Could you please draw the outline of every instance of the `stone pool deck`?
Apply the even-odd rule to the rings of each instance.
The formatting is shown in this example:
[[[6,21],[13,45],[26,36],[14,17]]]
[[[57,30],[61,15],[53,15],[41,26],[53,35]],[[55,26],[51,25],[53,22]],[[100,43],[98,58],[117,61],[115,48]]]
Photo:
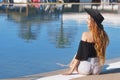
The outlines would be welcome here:
[[[107,70],[102,72],[102,74],[98,75],[90,75],[76,78],[70,79],[73,80],[120,80],[120,68],[119,68],[112,70],[108,70],[107,72]],[[0,79],[1,80],[34,80],[39,79],[45,77],[56,75],[64,73],[66,70],[69,70],[67,69],[63,69],[61,70],[60,70],[49,72],[38,74],[30,75],[18,78],[4,79]],[[115,63],[116,62],[120,62],[120,58],[115,58],[117,59],[108,60],[107,59],[106,64]]]

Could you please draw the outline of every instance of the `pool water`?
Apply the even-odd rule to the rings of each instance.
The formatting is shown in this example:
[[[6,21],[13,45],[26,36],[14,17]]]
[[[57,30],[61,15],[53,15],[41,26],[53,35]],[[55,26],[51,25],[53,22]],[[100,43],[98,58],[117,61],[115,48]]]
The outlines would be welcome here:
[[[26,15],[15,12],[10,12],[4,13],[6,12],[1,12],[0,15],[0,38],[1,36],[0,43],[0,78],[11,78],[18,77],[46,72],[65,68],[58,65],[55,63],[59,63],[68,64],[76,52],[80,41],[82,32],[87,31],[87,26],[86,19],[86,13],[84,12],[62,13],[64,14],[58,13],[51,13],[39,15],[32,15],[26,16]],[[120,42],[120,35],[119,37],[120,31],[120,23],[111,23],[111,20],[108,19],[110,17],[106,17],[107,19],[103,23],[105,27],[105,29],[108,34],[110,39],[110,43],[107,49],[106,53],[106,57],[107,59],[111,59],[120,57],[120,46],[119,48]],[[107,16],[112,15],[116,16],[117,15],[116,19],[120,17],[119,14],[110,13],[106,13],[103,15]]]

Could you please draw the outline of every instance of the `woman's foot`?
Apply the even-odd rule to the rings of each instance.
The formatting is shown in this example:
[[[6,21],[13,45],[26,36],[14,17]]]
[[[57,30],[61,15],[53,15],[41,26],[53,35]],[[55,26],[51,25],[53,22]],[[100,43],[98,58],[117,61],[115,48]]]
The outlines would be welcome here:
[[[71,75],[73,73],[69,72],[67,72],[62,75]]]

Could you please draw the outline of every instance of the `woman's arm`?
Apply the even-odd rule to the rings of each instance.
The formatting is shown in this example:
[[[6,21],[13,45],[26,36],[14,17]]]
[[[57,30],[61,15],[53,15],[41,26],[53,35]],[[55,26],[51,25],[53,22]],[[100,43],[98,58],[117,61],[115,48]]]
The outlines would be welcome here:
[[[83,32],[82,35],[81,40],[86,41],[86,32]],[[70,68],[74,62],[75,58],[77,54],[78,53],[76,53],[71,62],[69,65]]]
[[[74,68],[75,70],[77,66],[78,68],[78,66],[80,62],[80,61],[74,58],[74,61],[68,72],[67,72],[63,75],[68,75],[72,74],[72,73],[74,70]]]
[[[64,74],[68,75],[73,74],[71,73],[75,70],[73,69],[78,69],[79,63],[80,65],[80,60],[79,60],[75,58],[77,54],[76,52],[76,54],[73,58],[69,66],[70,68],[68,72]],[[81,40],[82,39],[84,41],[86,41],[86,32],[83,32]]]
[[[73,58],[69,65],[69,67],[73,67],[72,66],[74,63],[75,58],[77,53],[76,53]]]

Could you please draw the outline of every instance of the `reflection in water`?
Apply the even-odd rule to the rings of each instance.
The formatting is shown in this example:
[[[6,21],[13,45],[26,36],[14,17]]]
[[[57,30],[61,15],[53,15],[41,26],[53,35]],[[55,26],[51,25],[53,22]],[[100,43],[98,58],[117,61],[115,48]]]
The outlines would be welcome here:
[[[70,47],[70,46],[74,39],[75,35],[77,31],[77,28],[76,30],[77,27],[72,27],[68,26],[68,27],[62,25],[65,25],[61,23],[61,25],[58,25],[58,27],[54,29],[55,28],[50,29],[48,34],[49,36],[50,41],[54,44],[55,44],[57,48],[63,48]],[[70,28],[69,29],[69,27],[70,27]]]
[[[60,28],[58,35],[56,37],[56,43],[57,47],[62,48],[66,47],[70,47],[71,44],[74,38],[76,30],[75,28],[71,29],[73,28],[69,29],[68,27],[65,31],[65,27],[64,29],[63,24]],[[68,30],[67,31],[67,29],[68,29]]]
[[[31,23],[27,23],[27,24],[24,25],[24,24],[20,26],[19,33],[19,35],[20,37],[28,42],[31,40],[36,40],[38,31],[40,29],[36,28],[36,30],[32,30]]]
[[[65,46],[66,45],[70,43],[68,39],[70,38],[66,37],[68,36],[64,34],[64,32],[63,23],[60,28],[60,30],[57,35],[56,38],[56,43],[57,47],[64,48]]]
[[[20,38],[21,38],[28,42],[32,40],[36,40],[37,39],[37,35],[40,31],[41,26],[40,28],[40,26],[36,27],[35,31],[34,29],[33,31],[34,27],[32,27],[32,24],[41,24],[47,22],[55,21],[56,20],[60,21],[61,25],[58,31],[54,33],[53,31],[53,34],[55,34],[49,37],[53,37],[52,42],[55,42],[53,43],[57,46],[56,47],[60,48],[69,47],[69,46],[71,43],[71,39],[73,39],[72,37],[75,35],[74,30],[74,29],[69,31],[72,31],[70,32],[67,31],[66,33],[66,30],[64,30],[63,24],[61,20],[62,19],[61,10],[62,5],[57,5],[57,7],[54,5],[41,5],[41,7],[37,8],[28,6],[29,9],[27,17],[26,15],[23,11],[23,13],[17,13],[16,11],[14,12],[10,11],[7,13],[8,19],[9,20],[13,20],[18,23],[20,23],[19,30],[19,34],[18,34]],[[43,12],[43,7],[46,10],[44,11]],[[73,12],[75,9],[74,7],[74,9]]]
[[[40,31],[39,32],[40,28],[40,23],[41,24],[48,22],[55,21],[55,20],[59,20],[59,17],[61,13],[58,9],[57,11],[56,9],[51,12],[52,11],[47,11],[43,12],[45,11],[42,12],[40,9],[36,8],[30,8],[28,15],[26,17],[26,13],[25,15],[23,11],[23,13],[19,13],[10,11],[11,12],[7,13],[8,20],[12,20],[18,23],[20,23],[19,36],[21,38],[27,40],[28,43],[30,39],[31,40],[35,40],[37,37],[37,35]],[[39,25],[38,27],[37,25],[36,29],[34,29],[35,27],[32,27],[33,24],[35,24]]]

